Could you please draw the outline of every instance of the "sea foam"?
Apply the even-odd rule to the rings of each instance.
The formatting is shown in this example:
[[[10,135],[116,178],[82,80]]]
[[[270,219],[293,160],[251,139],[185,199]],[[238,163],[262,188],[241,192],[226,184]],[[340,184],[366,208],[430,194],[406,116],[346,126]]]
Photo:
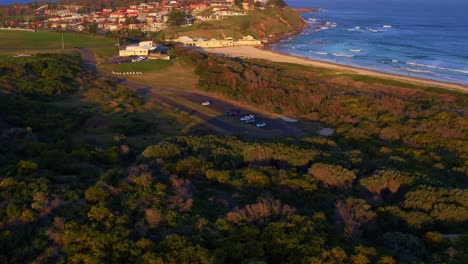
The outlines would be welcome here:
[[[428,68],[442,70],[456,72],[466,74],[468,74],[468,70],[464,70],[448,68],[431,65],[428,65],[411,62],[407,62],[408,66],[409,65],[415,66]]]

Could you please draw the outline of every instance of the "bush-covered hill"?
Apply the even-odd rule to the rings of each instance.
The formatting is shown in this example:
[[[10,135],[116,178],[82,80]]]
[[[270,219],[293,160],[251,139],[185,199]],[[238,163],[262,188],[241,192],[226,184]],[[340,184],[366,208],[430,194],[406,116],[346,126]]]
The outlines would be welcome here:
[[[66,55],[42,55],[37,57],[1,63],[0,92],[0,263],[11,263],[306,263],[401,263],[422,262],[465,263],[468,256],[468,206],[465,173],[461,172],[465,159],[462,153],[440,148],[439,152],[426,146],[401,145],[396,142],[386,143],[371,133],[365,144],[342,132],[331,138],[314,137],[261,141],[248,141],[238,138],[213,136],[173,136],[142,146],[130,140],[130,136],[154,133],[138,115],[142,102],[131,93],[85,71],[77,57]],[[399,121],[414,118],[417,126],[430,122],[432,111],[448,112],[461,102],[449,100],[452,95],[442,94],[433,105],[427,105],[428,94],[419,91],[404,110],[416,114]],[[28,82],[63,81],[66,89],[59,92],[44,93],[43,85],[33,85],[24,93],[21,79],[11,77],[20,70]],[[104,141],[96,134],[87,134],[90,126],[100,131],[105,127],[92,120],[97,110],[116,114],[127,114],[116,119],[109,115],[99,122],[108,123],[106,132],[114,136],[112,140]],[[353,94],[328,91],[334,96],[357,96],[371,108],[383,97],[369,97],[367,89]],[[87,95],[83,91],[93,90],[94,105],[75,103],[68,98]],[[261,66],[231,64],[232,68],[241,66],[261,77]],[[47,68],[52,63],[62,66],[60,73],[49,75]],[[223,73],[227,63],[210,58],[206,63],[216,63]],[[386,115],[399,115],[398,108],[388,108]],[[356,117],[367,119],[370,112],[355,112]],[[335,125],[342,126],[342,117],[338,116]],[[443,142],[446,138],[436,137],[434,143]],[[328,111],[320,110],[320,116],[327,117]],[[221,72],[209,67],[215,76]],[[456,157],[452,163],[444,156]],[[387,121],[389,126],[400,124]]]

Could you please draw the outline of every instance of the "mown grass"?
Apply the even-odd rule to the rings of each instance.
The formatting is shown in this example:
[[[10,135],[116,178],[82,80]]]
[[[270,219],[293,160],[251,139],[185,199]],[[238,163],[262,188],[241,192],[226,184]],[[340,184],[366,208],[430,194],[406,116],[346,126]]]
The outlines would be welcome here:
[[[158,60],[147,60],[145,61],[130,63],[118,64],[114,66],[115,71],[124,72],[132,72],[137,71],[145,73],[147,73],[155,71],[160,71],[164,70],[174,64],[173,63],[172,61]]]
[[[4,54],[0,54],[0,61],[4,61],[8,59],[9,57],[9,56]]]
[[[65,48],[80,47],[97,47],[112,46],[115,41],[111,39],[100,36],[96,36],[72,33],[47,32],[41,31],[37,32],[21,31],[10,31],[2,30],[0,33],[0,48],[7,49],[41,48],[54,49],[58,49],[62,48],[62,36],[63,36]]]
[[[224,39],[226,37],[240,38],[248,33],[243,29],[249,26],[250,16],[239,16],[237,17],[232,17],[221,20],[211,21],[206,21],[198,22],[190,26],[185,27],[169,28],[162,31],[159,35],[166,39],[174,39],[183,36],[196,37],[200,37],[200,36],[208,38]]]
[[[191,90],[195,88],[199,78],[194,72],[194,66],[188,64],[182,60],[177,59],[172,61],[160,61],[156,60],[152,61],[145,61],[137,63],[113,64],[101,65],[101,69],[109,72],[113,71],[122,72],[130,72],[139,71],[145,73],[142,75],[127,75],[125,78],[131,79],[148,85]]]
[[[66,50],[60,49],[48,49],[46,50],[38,48],[36,49],[29,49],[25,50],[23,49],[19,49],[13,50],[15,49],[2,50],[0,47],[0,54],[3,58],[3,60],[6,60],[20,54],[24,54],[33,56],[38,54],[53,53],[59,53],[70,54],[76,52],[76,50],[70,49],[64,49]]]
[[[184,27],[169,28],[158,33],[158,37],[162,39],[175,39],[182,36],[195,37],[201,37],[221,39],[228,37],[232,37],[236,39],[240,39],[244,36],[251,35],[257,38],[264,38],[269,36],[283,33],[300,28],[302,24],[302,19],[296,12],[289,8],[277,8],[273,9],[259,10],[250,11],[244,16],[235,16],[213,21],[198,21],[194,24],[190,26]]]
[[[108,60],[114,56],[117,56],[119,51],[117,47],[99,47],[97,48],[92,48],[90,49],[94,52],[98,59],[104,60]]]

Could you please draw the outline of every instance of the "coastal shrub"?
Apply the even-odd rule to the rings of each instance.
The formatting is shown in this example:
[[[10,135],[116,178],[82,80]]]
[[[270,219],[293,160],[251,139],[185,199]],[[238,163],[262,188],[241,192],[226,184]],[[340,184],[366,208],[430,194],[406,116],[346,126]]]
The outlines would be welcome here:
[[[348,190],[352,187],[353,182],[356,177],[355,173],[341,166],[337,165],[332,165],[320,163],[315,163],[309,168],[308,172],[321,182],[326,186],[332,187],[336,187],[341,189]]]
[[[359,182],[360,185],[367,189],[367,190],[376,194],[380,194],[384,190],[386,189],[393,193],[397,193],[402,185],[410,185],[414,182],[414,177],[394,170],[380,170],[376,172],[376,173],[369,177],[361,179]]]
[[[154,159],[158,158],[163,159],[172,159],[178,157],[182,154],[182,150],[175,144],[169,143],[165,143],[163,144],[157,145],[153,145],[146,148],[143,152],[143,156],[148,159],[154,158]]]
[[[83,68],[81,60],[77,54],[38,54],[29,58],[13,58],[9,61],[4,62],[0,62],[0,67],[3,73],[0,78],[0,82],[7,82],[14,92],[38,99],[42,96],[53,96],[62,95],[77,90],[81,72]]]

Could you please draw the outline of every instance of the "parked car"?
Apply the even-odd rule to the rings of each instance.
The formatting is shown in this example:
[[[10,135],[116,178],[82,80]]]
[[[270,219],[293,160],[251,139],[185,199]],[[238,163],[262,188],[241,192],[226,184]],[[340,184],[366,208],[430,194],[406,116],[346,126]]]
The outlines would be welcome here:
[[[211,105],[211,102],[209,101],[206,101],[202,102],[203,107],[204,106],[208,106]]]
[[[251,124],[255,123],[257,121],[253,118],[251,118],[247,120],[244,122]]]
[[[118,64],[127,63],[131,61],[130,59],[118,59],[113,61],[114,64]]]
[[[250,115],[248,115],[240,118],[240,121],[246,122],[247,120],[254,119],[254,115],[252,114]]]
[[[261,128],[261,127],[265,127],[266,125],[266,123],[264,122],[258,122],[256,125],[256,127]]]
[[[142,59],[139,57],[131,60],[133,62],[139,62],[143,60],[144,59]]]
[[[225,115],[232,116],[238,116],[240,114],[240,110],[234,109],[231,110],[226,112],[225,111]]]

